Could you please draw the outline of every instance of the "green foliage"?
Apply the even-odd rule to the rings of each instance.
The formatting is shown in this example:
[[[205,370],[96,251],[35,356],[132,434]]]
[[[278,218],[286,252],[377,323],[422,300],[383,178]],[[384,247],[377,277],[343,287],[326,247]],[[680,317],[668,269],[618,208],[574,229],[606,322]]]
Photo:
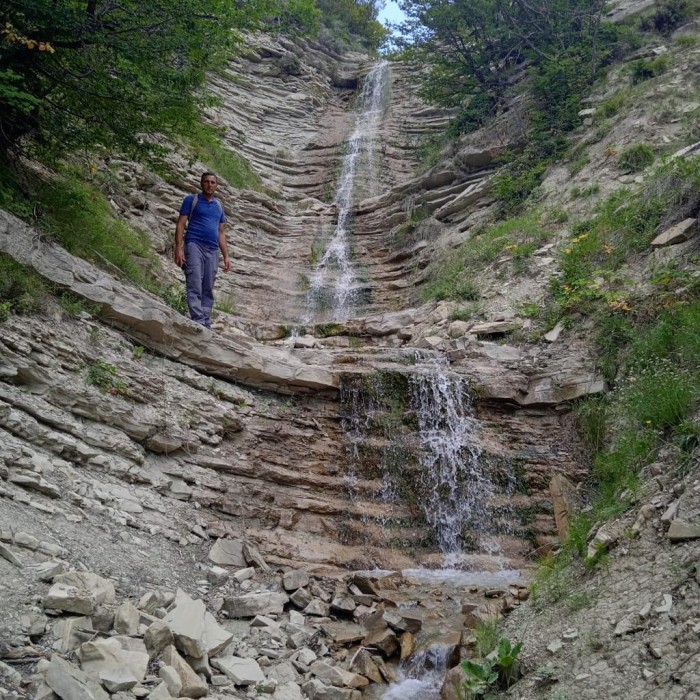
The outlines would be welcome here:
[[[496,691],[503,689],[507,690],[517,679],[517,661],[523,646],[522,642],[518,642],[514,646],[508,638],[502,638],[497,642],[497,637],[493,641],[493,655],[482,658],[479,662],[465,660],[460,664],[465,676],[462,687],[469,698],[495,698],[499,696]]]
[[[660,56],[654,59],[643,59],[636,61],[631,64],[631,72],[633,84],[637,84],[646,80],[659,76],[667,70],[669,66],[669,60],[667,56]]]
[[[654,162],[655,158],[654,149],[649,145],[640,143],[632,146],[624,150],[618,157],[618,163],[619,167],[625,170],[636,172],[643,170]]]
[[[51,288],[42,278],[4,253],[0,253],[0,321],[6,320],[10,313],[24,314],[35,313],[43,307],[45,297],[50,294]]]
[[[625,90],[620,90],[603,102],[596,111],[596,116],[605,119],[609,118],[619,113],[622,108],[627,102],[629,98],[629,93]]]
[[[92,315],[96,315],[100,309],[99,305],[88,302],[81,297],[71,292],[61,292],[58,298],[60,306],[67,315],[71,317],[78,317],[84,313]]]
[[[452,253],[437,262],[432,269],[429,281],[423,293],[424,298],[440,300],[444,299],[467,300],[475,301],[480,297],[474,278],[482,269],[484,265],[493,262],[503,255],[510,255],[514,265],[530,257],[541,243],[551,235],[551,231],[544,227],[541,222],[542,216],[539,211],[532,211],[527,214],[500,222],[479,233],[474,231],[471,237],[461,245],[456,253]]]
[[[126,384],[117,377],[117,369],[115,365],[99,360],[98,360],[88,366],[86,373],[85,381],[89,385],[97,387],[101,393],[119,394],[124,395],[127,390]]]
[[[205,83],[206,71],[229,57],[240,31],[258,28],[277,8],[278,3],[268,0],[233,3],[223,0],[181,0],[177,3],[164,3],[153,0],[126,0],[117,4],[91,0],[81,3],[56,3],[49,0],[35,0],[29,4],[12,0],[4,7],[0,37],[0,74],[3,78],[0,94],[0,151],[36,146],[47,155],[56,156],[100,143],[128,153],[159,153],[154,141],[142,136],[156,133],[183,134],[198,123],[200,109],[212,101],[208,92],[197,89]]]
[[[316,0],[316,4],[320,10],[324,22],[333,32],[335,36],[339,36],[349,44],[356,45],[359,41],[359,45],[370,51],[376,50],[384,43],[388,36],[388,31],[377,19],[382,4],[377,0]]]
[[[686,159],[676,159],[660,168],[649,180],[641,192],[635,193],[625,189],[619,190],[602,203],[592,219],[581,222],[574,227],[574,236],[563,250],[560,262],[561,275],[551,281],[554,298],[562,314],[590,313],[604,308],[609,313],[626,314],[632,311],[627,287],[621,280],[615,285],[605,281],[626,262],[630,255],[646,250],[660,225],[675,208],[684,206],[693,200],[700,177],[700,157]]]
[[[173,285],[162,287],[159,291],[159,296],[172,308],[184,315],[188,315],[188,308],[184,283],[181,285]]]
[[[476,649],[480,657],[486,657],[495,649],[499,641],[498,618],[492,617],[484,621],[479,623],[474,627],[473,632],[476,644]]]
[[[456,139],[459,135],[472,132],[484,124],[487,119],[494,114],[495,103],[492,97],[486,92],[477,92],[470,97],[466,106],[462,108],[457,116],[452,119],[447,129],[446,135],[450,139]]]
[[[131,228],[125,223],[116,219],[106,198],[88,182],[69,171],[64,175],[45,181],[36,181],[33,194],[38,204],[39,216],[36,223],[41,230],[73,254],[91,261],[100,266],[113,266],[125,274],[132,281],[145,286],[149,277],[146,270],[152,262],[152,256],[146,235]]]
[[[583,154],[577,158],[569,164],[569,170],[571,175],[575,175],[579,173],[584,167],[590,163],[590,158],[587,154]]]
[[[641,25],[642,30],[647,31],[654,31],[666,35],[670,34],[673,30],[685,22],[692,16],[693,6],[689,0],[657,0],[653,14],[649,17],[642,20]]]
[[[239,189],[246,189],[261,190],[260,180],[250,164],[244,157],[221,144],[225,130],[208,124],[198,124],[190,130],[188,137],[188,149],[193,160],[198,160],[202,162],[210,169],[227,180],[230,185]]]
[[[465,660],[460,664],[465,676],[463,683],[463,690],[468,694],[468,698],[485,698],[496,697],[489,690],[495,689],[498,679],[498,673],[494,670],[493,663],[488,660],[478,663],[469,660]]]

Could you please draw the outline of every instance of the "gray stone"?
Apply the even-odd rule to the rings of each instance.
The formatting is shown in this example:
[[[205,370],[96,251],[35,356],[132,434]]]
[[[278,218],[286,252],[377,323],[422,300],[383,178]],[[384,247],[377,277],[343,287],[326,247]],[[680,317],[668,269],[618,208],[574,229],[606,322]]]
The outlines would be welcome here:
[[[88,617],[69,617],[57,621],[53,628],[53,633],[57,640],[52,647],[56,650],[63,653],[67,653],[75,649],[84,642],[90,641],[95,635],[92,620]]]
[[[309,603],[303,610],[303,613],[306,615],[320,617],[327,617],[329,613],[329,608],[327,604],[320,600],[313,598]]]
[[[145,646],[141,640],[118,636],[105,639],[100,639],[84,643],[79,648],[78,655],[83,671],[91,677],[98,679],[110,693],[117,692],[130,689],[145,678],[149,661],[149,657]]]
[[[283,585],[286,591],[295,591],[308,585],[309,583],[309,575],[306,571],[300,570],[292,570],[284,573],[283,578]]]
[[[310,672],[325,682],[338,687],[359,688],[366,687],[369,683],[368,679],[358,674],[347,671],[337,666],[333,666],[325,661],[319,660],[310,665]]]
[[[666,230],[655,238],[651,243],[652,247],[660,247],[677,244],[689,240],[696,232],[698,227],[698,223],[697,219],[689,218],[678,223]]]
[[[679,542],[687,540],[700,539],[700,524],[692,524],[676,519],[672,521],[669,529],[667,535],[671,542]]]
[[[208,691],[208,687],[206,683],[200,679],[194,671],[179,654],[174,646],[170,646],[162,652],[160,658],[163,663],[174,668],[180,678],[182,685],[181,695],[184,697],[197,698],[207,695]]]
[[[334,597],[331,602],[331,608],[333,611],[347,614],[352,614],[355,609],[356,609],[357,605],[352,597],[346,594],[342,594]]]
[[[327,685],[317,678],[313,678],[302,686],[303,693],[311,700],[361,700],[362,696],[359,690],[347,688],[341,688]]]
[[[233,578],[240,582],[242,582],[253,578],[256,570],[252,567],[248,567],[239,570],[233,574]]]
[[[56,576],[52,586],[43,602],[46,608],[87,615],[93,614],[99,604],[110,604],[114,602],[115,592],[112,582],[95,574],[87,572],[71,572]]]
[[[291,682],[296,682],[297,678],[297,674],[292,664],[288,662],[285,662],[271,667],[267,674],[268,678],[276,680],[280,685]]]
[[[387,627],[384,629],[377,629],[369,632],[364,638],[362,642],[363,646],[373,648],[379,651],[385,658],[389,658],[399,650],[399,642],[394,631]]]
[[[477,335],[499,335],[508,333],[516,330],[521,327],[521,322],[518,320],[514,320],[510,321],[494,321],[475,325],[470,329],[470,333]]]
[[[107,694],[99,685],[93,684],[85,673],[62,659],[58,655],[54,654],[44,676],[44,680],[54,693],[64,700],[110,700]]]
[[[131,602],[125,602],[116,610],[114,621],[114,628],[119,634],[133,635],[137,634],[140,622],[140,614],[137,608]]]
[[[230,656],[212,659],[212,665],[226,675],[236,686],[245,686],[252,685],[265,680],[265,676],[258,663],[253,659]]]
[[[208,556],[211,561],[219,566],[246,567],[247,563],[244,556],[242,543],[234,540],[224,539],[218,539],[214,544],[211,549]]]
[[[226,569],[216,566],[214,566],[208,570],[207,574],[207,578],[210,583],[215,586],[219,586],[225,583],[229,578],[229,573]]]
[[[300,686],[295,682],[287,682],[277,687],[274,691],[272,696],[272,700],[304,700]]]
[[[231,617],[237,618],[254,617],[260,614],[264,615],[274,613],[283,613],[284,605],[290,600],[286,594],[277,592],[264,592],[262,593],[253,593],[240,596],[226,597],[224,600],[224,609],[228,612]]]
[[[248,564],[258,566],[263,572],[270,572],[271,570],[265,561],[258,549],[250,543],[244,543],[243,548],[243,554],[245,559]]]
[[[173,634],[169,626],[161,620],[157,620],[149,626],[144,635],[144,641],[150,657],[152,659],[156,658],[165,649],[173,644],[174,640]]]
[[[361,641],[367,633],[363,627],[355,623],[349,622],[329,622],[321,624],[321,627],[324,633],[337,644],[344,646]]]
[[[4,545],[0,544],[0,558],[4,559],[12,564],[18,568],[22,568],[22,564],[18,557],[15,556],[9,548]]]
[[[175,698],[179,697],[182,690],[182,681],[175,668],[167,665],[164,665],[160,667],[158,674],[165,684],[170,695]]]
[[[37,579],[41,581],[48,582],[52,581],[54,577],[67,571],[68,567],[66,562],[58,560],[50,560],[32,566],[32,569]]]
[[[175,600],[175,607],[169,611],[163,620],[171,629],[175,642],[175,646],[186,655],[199,658],[207,652],[204,641],[204,634],[205,628],[204,617],[206,610],[204,602],[200,600],[194,600],[183,591],[178,589]]]
[[[298,588],[290,597],[291,601],[298,607],[303,609],[312,602],[312,597],[310,593],[304,588]]]

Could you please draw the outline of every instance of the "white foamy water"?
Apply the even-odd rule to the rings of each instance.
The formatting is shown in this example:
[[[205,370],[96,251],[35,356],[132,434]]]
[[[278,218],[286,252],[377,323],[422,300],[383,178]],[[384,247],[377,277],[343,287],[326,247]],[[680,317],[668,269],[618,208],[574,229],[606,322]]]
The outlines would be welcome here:
[[[402,570],[402,575],[411,583],[430,585],[447,585],[460,588],[479,587],[496,587],[513,584],[525,585],[527,582],[520,570],[504,568],[496,571],[485,571],[481,570],[469,571],[449,568],[435,569],[418,568]]]
[[[464,548],[463,538],[465,530],[475,532],[486,531],[490,522],[489,500],[495,490],[487,468],[480,459],[479,427],[465,380],[438,367],[427,372],[412,375],[411,382],[413,390],[412,405],[417,414],[421,452],[421,477],[426,495],[421,504],[424,517],[435,532],[440,549],[446,556],[446,566],[454,565],[456,561],[449,560],[450,555],[458,555]]]
[[[399,667],[397,682],[389,686],[382,696],[380,700],[438,700],[447,669],[448,655],[453,650],[449,647],[435,647],[417,653]]]
[[[311,276],[307,304],[307,314],[303,323],[310,323],[324,306],[333,320],[342,321],[348,318],[357,301],[357,278],[351,255],[350,238],[353,208],[355,203],[356,180],[359,166],[364,157],[367,163],[367,177],[370,184],[375,177],[375,142],[384,111],[389,73],[389,62],[383,61],[374,65],[366,77],[358,101],[355,128],[348,141],[335,198],[338,220],[329,244]]]

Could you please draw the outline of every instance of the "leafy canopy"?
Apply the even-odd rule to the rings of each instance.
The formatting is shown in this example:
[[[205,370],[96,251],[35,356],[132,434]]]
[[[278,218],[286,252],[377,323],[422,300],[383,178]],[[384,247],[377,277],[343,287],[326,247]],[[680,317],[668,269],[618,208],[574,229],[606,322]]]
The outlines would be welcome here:
[[[304,18],[305,0],[245,0],[7,0],[0,11],[0,149],[5,152],[32,143],[52,156],[98,143],[125,151],[154,150],[143,136],[158,133],[182,133],[196,121],[200,110],[210,99],[205,91],[196,90],[205,83],[206,70],[229,56],[242,31],[263,27],[263,21],[277,15],[292,23]]]

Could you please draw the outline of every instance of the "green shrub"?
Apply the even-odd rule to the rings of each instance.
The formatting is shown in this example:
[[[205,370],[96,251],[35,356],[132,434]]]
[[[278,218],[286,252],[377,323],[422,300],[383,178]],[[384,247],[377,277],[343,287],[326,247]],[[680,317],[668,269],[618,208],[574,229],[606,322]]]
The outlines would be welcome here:
[[[636,144],[624,150],[619,156],[618,164],[620,168],[634,172],[640,171],[651,165],[655,159],[655,154],[653,148],[646,144]]]
[[[45,300],[53,291],[52,286],[39,276],[4,253],[0,253],[0,304],[2,308],[0,316],[5,321],[10,313],[25,314],[34,313],[41,310],[45,304]]]
[[[194,131],[189,141],[189,149],[192,159],[200,160],[211,170],[222,177],[232,186],[239,189],[246,189],[261,190],[260,180],[248,160],[241,155],[223,145],[222,140],[225,130],[208,124],[200,124]]]
[[[668,69],[670,64],[667,56],[660,56],[654,59],[643,59],[632,62],[631,67],[632,83],[637,84],[660,75]]]
[[[644,19],[640,22],[640,26],[643,31],[655,31],[666,35],[670,33],[688,19],[692,14],[692,6],[690,0],[657,0],[654,13],[649,17]]]
[[[596,110],[595,117],[606,119],[618,114],[622,108],[627,102],[629,98],[629,91],[625,90],[620,90],[602,103]]]

